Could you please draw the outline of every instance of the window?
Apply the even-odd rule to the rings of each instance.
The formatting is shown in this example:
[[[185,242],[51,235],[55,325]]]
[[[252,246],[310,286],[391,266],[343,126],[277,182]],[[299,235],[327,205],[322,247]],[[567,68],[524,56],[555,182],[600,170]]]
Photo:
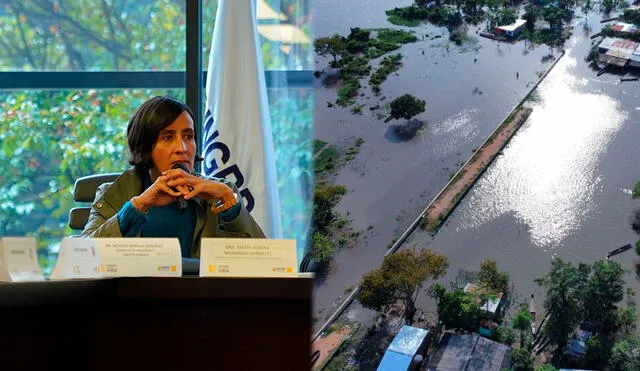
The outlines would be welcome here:
[[[41,264],[45,272],[49,272],[55,259],[56,247],[62,237],[74,234],[67,226],[69,209],[74,206],[71,193],[74,181],[80,176],[125,170],[127,166],[126,125],[136,107],[151,96],[168,94],[184,101],[193,82],[186,79],[187,32],[190,27],[202,27],[202,64],[206,70],[214,21],[218,1],[201,0],[202,24],[189,18],[185,0],[74,0],[46,2],[26,0],[6,3],[0,10],[0,235],[31,235],[38,239]],[[269,78],[272,73],[267,71],[267,83],[277,162],[285,238],[297,238],[299,252],[304,249],[311,210],[312,184],[311,157],[313,96],[311,90],[311,46],[309,33],[308,2],[299,0],[265,1],[257,0],[259,15],[266,14],[259,24],[268,26],[269,31],[260,31],[265,69],[283,71],[285,78]]]

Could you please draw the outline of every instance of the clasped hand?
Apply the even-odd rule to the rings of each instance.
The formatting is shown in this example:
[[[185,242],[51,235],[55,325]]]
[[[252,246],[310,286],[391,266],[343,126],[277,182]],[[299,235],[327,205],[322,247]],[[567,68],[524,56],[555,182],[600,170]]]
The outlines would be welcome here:
[[[150,187],[145,190],[140,196],[134,197],[131,201],[134,207],[145,213],[149,208],[165,206],[176,201],[180,196],[187,200],[196,197],[202,200],[219,199],[226,202],[234,198],[233,190],[223,183],[189,174],[180,169],[171,169],[163,172]]]

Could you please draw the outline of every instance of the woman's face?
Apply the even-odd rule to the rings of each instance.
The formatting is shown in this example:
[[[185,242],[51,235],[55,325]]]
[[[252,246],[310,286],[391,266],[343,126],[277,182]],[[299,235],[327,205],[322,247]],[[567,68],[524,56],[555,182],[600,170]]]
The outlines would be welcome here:
[[[184,110],[178,118],[160,132],[152,149],[151,156],[154,166],[151,170],[152,180],[154,180],[164,171],[170,169],[176,164],[182,164],[192,172],[194,165],[196,149],[194,123],[189,114]]]

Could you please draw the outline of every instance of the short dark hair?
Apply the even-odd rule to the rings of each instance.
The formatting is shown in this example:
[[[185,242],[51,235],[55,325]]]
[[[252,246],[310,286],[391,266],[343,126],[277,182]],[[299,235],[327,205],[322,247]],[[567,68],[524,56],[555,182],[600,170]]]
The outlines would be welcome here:
[[[135,112],[132,116],[128,124],[127,131],[127,137],[130,156],[129,163],[135,166],[144,166],[148,168],[153,168],[153,163],[151,157],[151,152],[160,132],[176,120],[183,112],[187,112],[191,117],[195,125],[196,120],[192,112],[188,106],[182,102],[170,96],[156,96],[144,102]],[[197,130],[194,126],[195,137],[197,138]],[[198,154],[195,159],[199,159]]]

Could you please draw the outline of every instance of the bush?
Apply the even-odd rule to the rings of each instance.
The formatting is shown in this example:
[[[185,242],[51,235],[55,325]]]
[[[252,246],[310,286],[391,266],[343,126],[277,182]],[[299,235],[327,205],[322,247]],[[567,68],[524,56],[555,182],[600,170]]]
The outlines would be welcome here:
[[[461,36],[456,32],[451,32],[449,36],[449,40],[455,42],[456,45],[461,45],[463,40]]]
[[[640,182],[637,182],[634,186],[634,187],[632,191],[632,198],[635,199],[640,198]]]
[[[313,236],[312,243],[312,251],[314,259],[318,262],[326,262],[332,257],[335,252],[337,248],[336,244],[330,237],[325,234],[315,232]]]
[[[502,343],[509,346],[515,341],[516,336],[515,332],[512,328],[505,326],[498,326],[494,331],[494,337],[495,341]]]

